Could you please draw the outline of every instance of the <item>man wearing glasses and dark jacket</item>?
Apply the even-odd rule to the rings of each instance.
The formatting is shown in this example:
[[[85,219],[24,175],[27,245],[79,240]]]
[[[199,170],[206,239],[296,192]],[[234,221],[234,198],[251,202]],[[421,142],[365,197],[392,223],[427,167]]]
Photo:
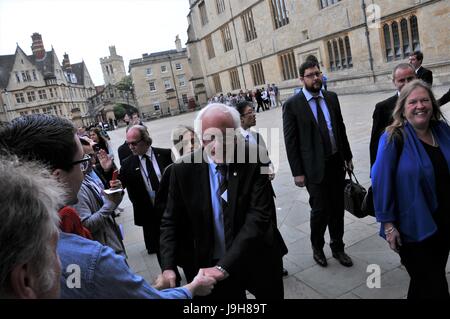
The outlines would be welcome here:
[[[128,130],[126,137],[126,142],[129,146],[133,154],[124,160],[120,170],[120,179],[124,188],[128,190],[129,197],[133,205],[134,217],[135,225],[142,226],[143,228],[145,244],[148,254],[159,253],[159,230],[161,217],[155,207],[155,198],[158,191],[161,178],[165,168],[172,163],[171,150],[152,147],[152,141],[146,128],[141,125],[135,125]]]

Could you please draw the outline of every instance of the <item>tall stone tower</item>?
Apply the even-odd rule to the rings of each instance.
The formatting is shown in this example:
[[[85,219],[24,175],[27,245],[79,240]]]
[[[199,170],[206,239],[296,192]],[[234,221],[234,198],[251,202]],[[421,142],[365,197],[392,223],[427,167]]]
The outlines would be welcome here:
[[[110,84],[114,85],[121,81],[126,75],[124,61],[122,56],[117,55],[115,46],[109,46],[110,56],[108,57],[100,58],[100,61],[102,69],[105,85],[109,85]]]

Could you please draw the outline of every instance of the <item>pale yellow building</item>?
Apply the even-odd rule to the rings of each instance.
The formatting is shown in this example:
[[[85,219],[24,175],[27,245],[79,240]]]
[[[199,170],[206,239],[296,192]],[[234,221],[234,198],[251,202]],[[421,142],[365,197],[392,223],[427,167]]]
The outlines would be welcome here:
[[[75,125],[80,126],[88,123],[90,117],[86,99],[95,94],[95,87],[84,62],[71,64],[68,54],[64,54],[63,65],[60,64],[54,49],[50,51],[45,51],[41,35],[35,32],[32,36],[32,55],[27,55],[18,45],[14,54],[0,56],[0,121],[8,122],[20,115],[42,113],[56,115],[73,121]]]
[[[340,93],[365,92],[392,88],[391,71],[396,64],[408,61],[408,53],[420,49],[424,55],[423,65],[434,72],[434,85],[450,83],[450,2],[443,0],[381,0],[375,1],[361,0],[190,0],[190,5],[187,47],[193,72],[192,83],[194,87],[204,86],[209,97],[221,93],[237,93],[241,89],[255,89],[275,83],[280,89],[282,99],[288,97],[300,85],[298,70],[308,54],[314,54],[321,64],[321,69],[328,79],[328,88]]]
[[[192,75],[188,59],[186,48],[182,48],[180,40],[177,35],[176,42],[176,49],[172,50],[147,54],[143,54],[141,58],[130,60],[129,67],[129,72],[132,78],[135,96],[139,110],[143,117],[149,117],[165,115],[172,115],[181,112],[186,111],[195,101],[193,90],[189,82]]]

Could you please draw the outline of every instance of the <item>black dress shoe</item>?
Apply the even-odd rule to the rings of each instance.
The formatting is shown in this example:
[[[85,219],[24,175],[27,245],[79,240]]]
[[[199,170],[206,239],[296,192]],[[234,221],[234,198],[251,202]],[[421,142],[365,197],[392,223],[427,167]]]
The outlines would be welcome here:
[[[320,266],[325,267],[327,266],[327,262],[326,258],[322,249],[314,249],[313,252],[313,257],[314,259]]]
[[[343,251],[338,251],[340,252],[333,252],[333,257],[337,259],[343,266],[350,267],[354,264],[353,263],[350,257]]]
[[[283,267],[283,269],[282,273],[283,277],[288,276],[288,270]]]

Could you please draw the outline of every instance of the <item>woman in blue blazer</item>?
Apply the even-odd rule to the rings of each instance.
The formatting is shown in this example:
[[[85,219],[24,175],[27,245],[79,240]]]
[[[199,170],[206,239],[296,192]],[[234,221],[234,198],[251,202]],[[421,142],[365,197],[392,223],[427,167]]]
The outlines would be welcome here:
[[[386,239],[392,249],[400,254],[401,260],[411,278],[407,298],[450,298],[445,270],[450,247],[450,128],[441,111],[429,86],[421,80],[415,80],[406,85],[402,90],[393,113],[394,122],[381,137],[375,164],[372,169],[372,179],[376,217],[381,224],[380,235]]]

